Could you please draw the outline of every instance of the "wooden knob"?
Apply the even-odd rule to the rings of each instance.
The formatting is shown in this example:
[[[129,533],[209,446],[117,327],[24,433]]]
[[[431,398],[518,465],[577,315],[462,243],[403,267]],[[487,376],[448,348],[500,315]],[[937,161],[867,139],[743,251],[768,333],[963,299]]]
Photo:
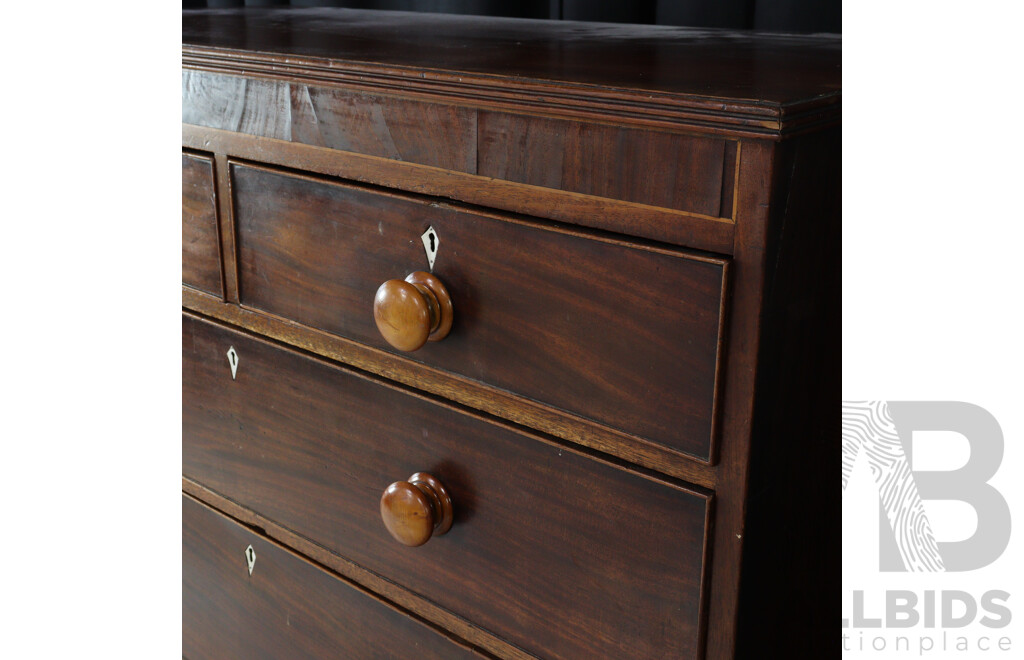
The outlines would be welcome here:
[[[413,547],[423,545],[434,535],[443,535],[451,528],[453,517],[452,501],[448,492],[438,480],[429,474],[421,472],[413,475],[408,480],[392,483],[383,493],[380,504],[381,515],[385,526],[393,537],[404,545]]]
[[[374,319],[380,332],[387,342],[399,350],[412,352],[419,349],[428,341],[439,341],[449,334],[453,320],[453,310],[451,298],[442,282],[430,273],[418,271],[401,280],[394,279],[384,282],[377,290],[374,302]]]

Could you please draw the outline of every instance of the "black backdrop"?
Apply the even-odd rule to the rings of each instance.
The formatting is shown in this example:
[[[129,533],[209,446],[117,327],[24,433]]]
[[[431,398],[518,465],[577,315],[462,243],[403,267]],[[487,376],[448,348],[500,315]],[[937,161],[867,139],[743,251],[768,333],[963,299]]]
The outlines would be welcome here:
[[[305,7],[336,6],[358,8],[453,13],[533,18],[733,28],[805,33],[810,32],[841,32],[841,0],[183,0],[183,8],[261,7],[280,6]]]

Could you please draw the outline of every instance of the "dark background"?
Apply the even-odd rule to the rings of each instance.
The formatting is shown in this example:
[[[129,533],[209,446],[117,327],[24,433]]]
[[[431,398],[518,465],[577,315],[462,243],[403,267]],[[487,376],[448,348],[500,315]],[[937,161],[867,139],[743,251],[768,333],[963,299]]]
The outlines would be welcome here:
[[[841,0],[183,0],[183,8],[273,7],[314,7],[335,6],[355,8],[468,14],[548,19],[749,29],[797,33],[828,32],[841,33]]]

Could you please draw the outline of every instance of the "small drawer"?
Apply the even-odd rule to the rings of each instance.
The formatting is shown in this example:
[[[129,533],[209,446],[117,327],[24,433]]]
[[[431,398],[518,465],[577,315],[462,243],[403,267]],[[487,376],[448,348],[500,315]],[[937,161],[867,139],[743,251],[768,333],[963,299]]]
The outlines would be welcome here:
[[[477,157],[479,175],[547,188],[679,210],[714,218],[730,216],[732,205],[732,171],[735,166],[736,143],[722,139],[514,114],[481,111],[478,116],[479,149]]]
[[[625,657],[697,658],[702,638],[702,600],[710,495],[622,468],[357,373],[187,315],[183,319],[183,473],[188,478],[356,564],[427,599],[518,647],[544,658]],[[446,488],[452,503],[451,530],[415,548],[393,539],[382,521],[382,495],[392,482],[409,482],[419,472],[429,473]],[[234,378],[227,353],[235,356]]]
[[[182,656],[191,660],[241,658],[434,658],[441,660],[480,657],[424,624],[401,613],[298,556],[189,497],[182,496]]]
[[[213,169],[213,161],[207,157],[182,153],[182,282],[186,285],[217,296],[223,296],[220,254]]]
[[[434,200],[382,192],[235,163],[232,168],[241,304],[396,354],[500,389],[679,453],[711,461],[727,260],[587,234],[438,203]],[[401,352],[385,341],[375,321],[375,295],[383,282],[430,269],[422,236],[432,226],[437,249],[433,272],[451,296],[453,322],[446,337],[411,351]]]

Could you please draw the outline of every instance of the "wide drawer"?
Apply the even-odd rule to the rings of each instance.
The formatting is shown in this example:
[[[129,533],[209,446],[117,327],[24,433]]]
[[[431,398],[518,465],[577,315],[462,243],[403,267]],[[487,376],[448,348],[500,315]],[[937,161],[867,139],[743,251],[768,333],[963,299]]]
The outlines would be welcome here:
[[[428,626],[405,615],[294,554],[189,497],[182,496],[182,656],[191,660],[241,658],[393,658],[404,657],[448,659],[480,657]],[[252,572],[248,571],[248,547],[252,547]]]
[[[183,319],[183,474],[192,480],[520,647],[542,657],[697,657],[702,637],[702,598],[710,495],[619,467],[391,385],[187,315]],[[403,547],[389,535],[380,518],[380,498],[387,485],[421,471],[432,473],[451,491],[455,520],[450,532],[416,548]],[[227,355],[232,348],[237,360],[234,380]]]
[[[718,218],[731,218],[736,142],[720,138],[578,120],[554,119],[525,114],[479,110],[470,107],[256,77],[246,77],[186,68],[182,70],[182,120],[185,124],[352,153],[495,179],[591,197],[676,210],[713,222]]]
[[[194,288],[219,296],[223,295],[213,169],[213,161],[208,157],[182,153],[182,282]]]
[[[727,260],[595,236],[441,204],[435,200],[387,193],[235,163],[232,169],[241,304],[391,352],[397,352],[382,337],[373,319],[374,296],[381,283],[429,268],[421,235],[433,226],[438,249],[433,271],[451,293],[455,322],[448,337],[403,356],[495,387],[672,450],[710,461],[715,417],[716,384],[723,320]]]

